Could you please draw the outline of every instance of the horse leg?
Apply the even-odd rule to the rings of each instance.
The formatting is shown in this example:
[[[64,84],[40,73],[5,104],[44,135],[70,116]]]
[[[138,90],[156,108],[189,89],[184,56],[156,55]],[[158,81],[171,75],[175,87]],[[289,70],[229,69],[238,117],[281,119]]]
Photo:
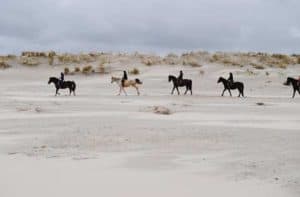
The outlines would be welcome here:
[[[127,96],[127,92],[126,92],[124,87],[122,87],[122,89],[125,94],[125,96]]]
[[[178,87],[179,86],[176,87],[178,94],[179,96],[180,94]]]
[[[57,87],[55,96],[57,96],[58,93],[59,95],[58,91],[59,89]]]
[[[188,87],[186,87],[186,91],[185,91],[184,95],[186,95],[188,90]]]
[[[137,86],[133,86],[136,88],[137,94],[137,95],[141,95],[140,94],[139,90]]]
[[[232,95],[230,89],[228,89],[229,92],[231,97],[232,97]]]
[[[175,86],[173,86],[173,88],[171,92],[171,95],[173,95],[175,88]]]
[[[224,89],[221,95],[222,96],[224,96],[224,94],[226,90],[227,89]]]
[[[120,96],[122,87],[120,85],[119,94],[116,95]]]
[[[294,98],[295,97],[296,89],[294,89],[292,98]]]
[[[69,88],[69,96],[70,96],[72,92],[71,88]]]

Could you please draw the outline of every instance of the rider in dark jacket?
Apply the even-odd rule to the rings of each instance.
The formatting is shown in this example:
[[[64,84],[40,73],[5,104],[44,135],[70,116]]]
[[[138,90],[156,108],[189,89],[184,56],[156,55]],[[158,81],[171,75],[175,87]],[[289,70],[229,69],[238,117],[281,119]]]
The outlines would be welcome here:
[[[177,78],[179,83],[182,81],[183,77],[183,72],[184,71],[180,70],[180,74],[179,74],[178,78]]]
[[[128,81],[127,72],[125,71],[123,71],[123,75],[122,79],[121,83],[122,81],[122,86],[124,86],[124,83],[127,79]]]
[[[231,87],[234,81],[233,78],[233,75],[230,71],[228,80],[229,82],[229,84]]]
[[[64,74],[65,73],[61,72],[60,81],[60,86],[62,87],[63,86],[64,78]]]

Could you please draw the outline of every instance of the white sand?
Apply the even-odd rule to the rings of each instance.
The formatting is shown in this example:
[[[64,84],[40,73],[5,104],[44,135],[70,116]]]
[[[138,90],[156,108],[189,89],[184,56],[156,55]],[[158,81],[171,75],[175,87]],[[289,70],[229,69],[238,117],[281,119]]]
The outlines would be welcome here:
[[[296,66],[285,69],[268,69],[270,76],[265,75],[266,70],[258,71],[258,75],[250,75],[245,72],[246,68],[224,67],[213,65],[206,65],[200,68],[173,66],[161,66],[141,67],[141,74],[130,78],[139,77],[144,83],[139,97],[135,95],[135,89],[128,90],[129,96],[116,96],[118,89],[115,84],[110,84],[110,75],[78,76],[66,76],[78,83],[77,97],[64,96],[68,91],[62,91],[62,96],[54,97],[54,88],[47,84],[48,76],[58,76],[63,67],[41,66],[37,68],[16,67],[0,72],[0,188],[0,197],[27,196],[33,197],[44,196],[196,196],[273,196],[300,196],[300,97],[291,100],[291,88],[282,85],[286,77],[300,71]],[[219,75],[227,76],[233,69],[236,81],[243,81],[246,87],[244,99],[221,97],[222,84],[215,84]],[[166,79],[168,74],[177,75],[182,68],[186,78],[193,78],[194,96],[170,96],[171,86]],[[172,115],[154,114],[151,110],[154,106],[163,106],[171,109]],[[115,65],[113,70],[122,70],[123,67]],[[256,102],[264,102],[265,106],[257,106]],[[199,74],[200,69],[205,71],[204,75]],[[113,75],[122,75],[119,71]]]

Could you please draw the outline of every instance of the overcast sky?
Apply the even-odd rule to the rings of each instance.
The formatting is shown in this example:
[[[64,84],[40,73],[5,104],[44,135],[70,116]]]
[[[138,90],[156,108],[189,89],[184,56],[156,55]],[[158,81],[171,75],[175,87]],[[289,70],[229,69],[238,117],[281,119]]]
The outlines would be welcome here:
[[[158,53],[170,51],[184,51],[201,49],[211,51],[260,51],[294,53],[300,53],[300,0],[106,0],[0,0],[0,53],[18,53],[24,50],[54,50],[62,52],[107,51],[135,51],[154,52]]]

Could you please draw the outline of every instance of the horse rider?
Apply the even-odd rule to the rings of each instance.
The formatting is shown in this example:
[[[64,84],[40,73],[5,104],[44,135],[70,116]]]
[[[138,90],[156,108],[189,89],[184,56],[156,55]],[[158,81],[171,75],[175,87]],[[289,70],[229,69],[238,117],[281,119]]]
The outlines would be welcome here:
[[[64,74],[65,73],[61,72],[60,77],[60,87],[64,86],[63,85],[64,79]]]
[[[177,79],[178,81],[179,84],[182,80],[183,78],[183,72],[184,71],[180,70],[180,73]]]
[[[229,84],[230,88],[232,86],[234,82],[233,77],[233,75],[230,71],[228,80]]]
[[[124,88],[124,83],[127,79],[128,81],[127,72],[125,71],[123,71],[123,76],[121,82],[121,83]]]

